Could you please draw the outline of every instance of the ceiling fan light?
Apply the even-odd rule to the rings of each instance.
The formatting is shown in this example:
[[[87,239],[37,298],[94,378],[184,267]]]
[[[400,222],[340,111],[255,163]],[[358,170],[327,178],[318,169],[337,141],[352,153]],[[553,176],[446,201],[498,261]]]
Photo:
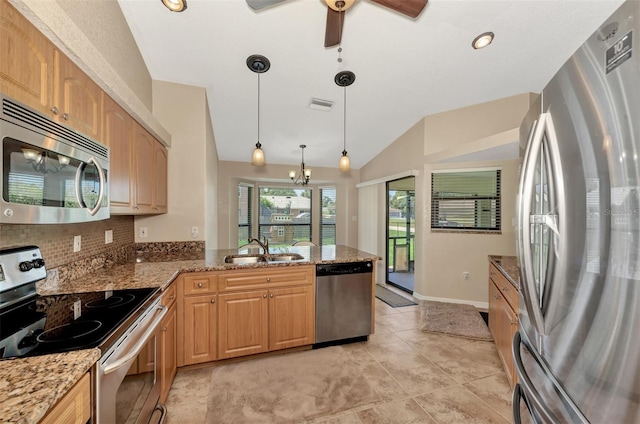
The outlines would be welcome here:
[[[491,44],[494,38],[494,33],[492,32],[485,32],[475,37],[472,43],[472,47],[475,49],[481,49]]]
[[[254,166],[264,166],[265,164],[265,158],[263,150],[261,149],[261,145],[258,141],[258,143],[256,143],[256,147],[253,152],[251,163]]]
[[[345,172],[351,171],[350,170],[350,160],[347,154],[346,150],[342,152],[342,155],[339,162],[339,170]]]
[[[176,12],[180,12],[184,11],[187,7],[187,5],[186,0],[161,0],[164,5],[171,11]]]

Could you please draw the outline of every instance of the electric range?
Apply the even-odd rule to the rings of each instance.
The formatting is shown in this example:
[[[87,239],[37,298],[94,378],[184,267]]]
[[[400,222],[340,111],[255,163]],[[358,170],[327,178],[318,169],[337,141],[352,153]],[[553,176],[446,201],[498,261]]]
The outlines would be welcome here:
[[[98,347],[104,352],[156,298],[157,288],[116,290],[43,296],[36,294],[35,285],[37,281],[46,277],[45,263],[39,249],[35,245],[0,250],[0,358],[7,358],[39,355]]]

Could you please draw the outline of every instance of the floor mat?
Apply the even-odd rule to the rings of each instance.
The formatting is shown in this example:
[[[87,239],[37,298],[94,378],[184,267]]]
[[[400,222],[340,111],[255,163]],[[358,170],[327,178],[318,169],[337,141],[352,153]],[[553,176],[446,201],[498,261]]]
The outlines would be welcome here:
[[[420,301],[422,316],[421,330],[425,332],[433,332],[446,334],[478,340],[484,340],[491,341],[492,337],[486,324],[478,310],[473,305],[439,302],[424,300]]]
[[[399,295],[388,289],[380,285],[376,285],[375,288],[376,292],[375,296],[382,301],[394,308],[398,307],[416,305],[416,303],[404,297]]]

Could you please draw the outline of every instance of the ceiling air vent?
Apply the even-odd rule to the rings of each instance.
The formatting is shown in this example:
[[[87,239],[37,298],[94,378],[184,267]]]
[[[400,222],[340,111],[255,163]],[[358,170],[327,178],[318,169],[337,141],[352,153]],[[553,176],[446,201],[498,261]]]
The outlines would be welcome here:
[[[316,98],[311,98],[311,100],[309,106],[310,109],[315,109],[325,111],[329,111],[332,107],[334,102],[329,100],[325,100]]]

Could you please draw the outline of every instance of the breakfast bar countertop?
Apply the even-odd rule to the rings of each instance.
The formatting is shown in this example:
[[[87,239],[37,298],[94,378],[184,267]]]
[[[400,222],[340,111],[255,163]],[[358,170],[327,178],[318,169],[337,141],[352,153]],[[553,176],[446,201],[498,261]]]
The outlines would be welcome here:
[[[76,383],[93,365],[100,358],[100,349],[94,348],[48,355],[4,360],[0,361],[0,423],[25,424],[37,424],[46,414]]]

